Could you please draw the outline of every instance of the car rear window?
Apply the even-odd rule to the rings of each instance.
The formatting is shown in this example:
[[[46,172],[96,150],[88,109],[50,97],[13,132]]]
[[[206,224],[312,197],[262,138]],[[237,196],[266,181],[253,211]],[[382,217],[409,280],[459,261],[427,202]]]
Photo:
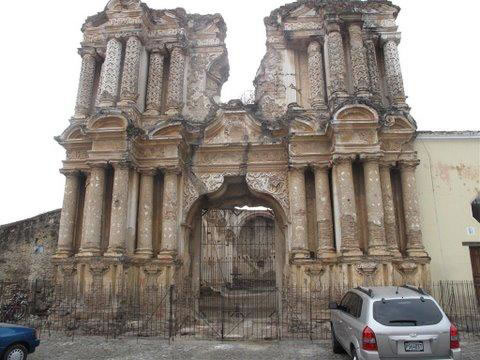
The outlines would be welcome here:
[[[376,321],[385,326],[420,326],[433,325],[437,324],[442,320],[443,316],[439,308],[432,300],[426,299],[396,299],[394,300],[388,300],[376,301],[373,306],[373,316]]]

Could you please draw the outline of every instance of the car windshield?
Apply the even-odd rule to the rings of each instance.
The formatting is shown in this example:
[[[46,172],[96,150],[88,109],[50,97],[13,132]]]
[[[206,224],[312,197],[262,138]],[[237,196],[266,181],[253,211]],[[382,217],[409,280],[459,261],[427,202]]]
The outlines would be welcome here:
[[[433,325],[437,324],[442,320],[443,316],[439,308],[432,300],[426,299],[396,299],[394,300],[388,300],[376,301],[373,306],[373,316],[376,321],[385,326],[420,326]]]

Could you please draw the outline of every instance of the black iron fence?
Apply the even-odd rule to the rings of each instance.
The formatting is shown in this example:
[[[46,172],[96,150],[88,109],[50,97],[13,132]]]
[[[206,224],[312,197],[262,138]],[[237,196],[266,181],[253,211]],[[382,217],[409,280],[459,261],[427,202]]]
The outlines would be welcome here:
[[[48,336],[53,332],[61,332],[73,337],[77,335],[98,335],[108,337],[126,336],[155,337],[166,339],[190,338],[195,339],[246,339],[250,340],[293,339],[330,340],[329,301],[340,301],[347,289],[340,287],[285,288],[281,290],[269,287],[249,289],[224,288],[205,290],[196,293],[189,287],[176,286],[162,287],[155,286],[140,290],[137,286],[126,286],[120,289],[106,288],[93,288],[80,294],[75,283],[68,287],[57,286],[47,281],[36,281],[30,284],[0,283],[0,322],[15,323],[35,327],[42,337]],[[440,282],[432,285],[429,291],[437,300],[452,321],[459,329],[463,338],[480,336],[480,319],[478,289],[472,282]]]

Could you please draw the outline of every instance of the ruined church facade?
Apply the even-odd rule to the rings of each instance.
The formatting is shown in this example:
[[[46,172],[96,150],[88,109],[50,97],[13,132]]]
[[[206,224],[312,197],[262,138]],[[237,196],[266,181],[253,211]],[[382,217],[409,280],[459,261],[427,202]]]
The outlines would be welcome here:
[[[120,287],[130,280],[142,286],[165,286],[181,282],[198,290],[201,285],[205,224],[226,221],[209,217],[208,211],[260,207],[257,219],[237,217],[235,226],[262,223],[273,233],[270,257],[276,286],[343,285],[376,284],[380,285],[413,283],[428,287],[430,259],[423,245],[414,169],[420,164],[413,146],[417,127],[407,104],[398,52],[400,37],[396,23],[399,8],[386,0],[352,1],[314,0],[298,1],[275,10],[266,18],[267,50],[254,80],[256,101],[246,104],[239,100],[219,103],[221,89],[228,77],[229,67],[225,41],[226,27],[221,15],[191,15],[182,10],[154,10],[136,0],[111,0],[103,12],[88,18],[82,28],[84,38],[79,51],[82,63],[75,113],[65,131],[55,139],[67,150],[61,171],[66,180],[57,251],[53,260],[57,282],[74,283],[84,292],[90,285]],[[218,225],[218,237],[236,236],[234,231],[222,231]],[[250,244],[246,234],[241,236],[244,244]],[[252,251],[242,250],[243,258]]]

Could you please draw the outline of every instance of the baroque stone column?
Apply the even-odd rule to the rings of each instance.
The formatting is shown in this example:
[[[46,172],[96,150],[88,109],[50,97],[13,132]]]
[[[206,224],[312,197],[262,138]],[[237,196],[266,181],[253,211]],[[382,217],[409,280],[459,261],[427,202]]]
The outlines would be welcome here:
[[[393,164],[382,162],[380,164],[380,174],[381,182],[384,213],[384,220],[386,237],[388,250],[391,255],[396,258],[402,257],[401,252],[400,254],[397,232],[397,224],[395,210],[391,177],[391,168]]]
[[[112,198],[109,241],[108,249],[104,256],[111,257],[121,257],[125,252],[127,233],[128,196],[129,175],[130,167],[129,163],[116,163],[112,166],[114,167],[114,180]]]
[[[323,111],[327,110],[325,99],[324,80],[324,72],[323,57],[321,51],[321,47],[318,41],[311,41],[308,47],[308,70],[310,86],[311,100],[311,107],[315,110],[319,111]]]
[[[403,79],[400,62],[398,49],[398,45],[400,41],[400,34],[396,33],[389,34],[382,34],[381,37],[384,53],[385,65],[386,80],[388,87],[389,97],[392,104],[399,107],[407,107]]]
[[[181,172],[177,169],[166,169],[164,176],[163,208],[162,211],[162,238],[161,249],[158,258],[163,260],[170,261],[175,260],[177,254],[178,218],[178,177]]]
[[[316,207],[318,244],[317,257],[324,259],[332,258],[336,256],[334,240],[333,225],[330,188],[329,170],[330,168],[329,164],[318,164],[314,166],[315,178]]]
[[[350,46],[352,69],[354,86],[356,95],[366,97],[370,95],[369,90],[369,77],[366,54],[363,42],[362,28],[362,24],[357,22],[349,24],[348,29],[350,37]]]
[[[63,170],[61,171],[66,177],[63,204],[60,222],[58,242],[57,252],[56,250],[55,258],[65,258],[69,257],[73,254],[74,244],[73,245],[74,239],[75,223],[79,190],[79,171],[71,171]]]
[[[306,259],[310,258],[310,253],[308,250],[308,233],[306,207],[306,196],[305,173],[305,167],[297,167],[299,168],[292,167],[289,172],[289,190],[292,227],[292,243],[291,250],[293,259]]]
[[[124,65],[123,66],[123,70],[120,99],[128,103],[135,103],[137,100],[139,95],[138,90],[141,51],[142,49],[142,44],[138,37],[132,35],[127,41],[126,45]]]
[[[122,43],[118,40],[114,38],[108,40],[105,60],[102,67],[98,95],[98,106],[114,106],[117,99],[120,74],[122,51]]]
[[[170,64],[170,71],[168,87],[167,100],[167,115],[176,115],[181,113],[183,106],[184,84],[185,62],[185,56],[184,49],[179,45],[175,45],[171,51]]]
[[[341,251],[343,256],[348,257],[356,257],[364,255],[360,249],[358,240],[356,235],[357,231],[357,216],[355,196],[352,163],[354,156],[336,155],[333,160],[334,162],[334,168],[336,176],[337,186],[337,193],[340,219],[341,241]]]
[[[139,211],[138,209],[138,243],[135,255],[141,258],[152,258],[153,254],[153,207],[154,185],[154,177],[156,173],[156,169],[150,169],[146,170],[140,170],[141,175],[140,184]]]
[[[146,105],[146,110],[148,114],[153,115],[159,115],[161,110],[162,94],[163,84],[164,62],[164,55],[157,49],[153,49],[150,54],[149,67],[148,83]]]
[[[90,165],[91,167],[87,180],[87,185],[84,210],[83,223],[83,229],[80,253],[76,256],[99,256],[101,251],[101,244],[102,222],[103,208],[105,189],[105,168],[106,164],[102,163],[95,163]]]
[[[407,255],[411,257],[427,257],[423,243],[422,237],[420,215],[417,192],[415,172],[416,168],[419,164],[419,161],[403,161],[400,164],[403,199],[405,223],[407,239]]]
[[[381,88],[380,83],[380,75],[378,63],[377,59],[376,42],[375,38],[373,36],[369,36],[364,39],[364,44],[366,49],[366,53],[370,83],[370,91],[373,96],[373,100],[380,103],[382,102]]]
[[[340,27],[338,23],[334,21],[329,21],[327,24],[326,49],[327,57],[327,84],[329,96],[329,101],[339,98],[344,98],[348,97],[347,91],[346,74],[346,68],[342,35],[340,31]]]
[[[368,254],[374,256],[386,256],[388,255],[386,243],[384,223],[384,212],[382,192],[379,167],[379,156],[365,156],[363,159],[365,188],[368,225]]]
[[[88,117],[92,103],[93,97],[94,84],[96,69],[97,57],[96,50],[92,48],[79,48],[79,53],[82,57],[82,64],[75,110],[75,118],[84,118]]]

